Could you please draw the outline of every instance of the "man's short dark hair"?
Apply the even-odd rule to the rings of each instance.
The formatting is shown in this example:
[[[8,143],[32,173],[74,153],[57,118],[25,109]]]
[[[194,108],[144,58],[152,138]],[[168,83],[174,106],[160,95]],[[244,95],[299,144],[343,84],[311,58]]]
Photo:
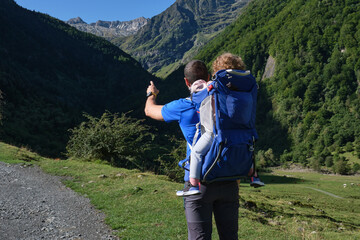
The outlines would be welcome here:
[[[204,62],[199,60],[194,60],[190,62],[185,66],[184,73],[185,78],[187,78],[190,84],[191,84],[197,80],[200,79],[202,79],[206,81],[208,80],[208,74],[209,74],[206,66]]]

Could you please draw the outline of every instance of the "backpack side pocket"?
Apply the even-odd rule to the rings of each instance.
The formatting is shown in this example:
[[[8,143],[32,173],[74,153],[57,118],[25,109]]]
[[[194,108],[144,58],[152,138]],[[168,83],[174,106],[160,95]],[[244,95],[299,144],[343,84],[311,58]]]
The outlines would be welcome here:
[[[243,125],[247,127],[248,127],[249,124],[251,120],[253,104],[253,98],[251,94],[252,93],[244,92],[239,92],[233,91],[227,95],[226,102],[226,106],[229,118],[234,124]]]

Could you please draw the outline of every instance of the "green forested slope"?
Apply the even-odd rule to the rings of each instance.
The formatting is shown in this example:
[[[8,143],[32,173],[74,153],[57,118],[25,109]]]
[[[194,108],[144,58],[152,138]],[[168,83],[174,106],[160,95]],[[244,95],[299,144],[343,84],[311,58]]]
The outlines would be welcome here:
[[[288,0],[284,1],[270,0],[258,0],[252,2],[240,18],[203,49],[197,57],[210,64],[218,54],[228,51],[241,55],[252,72],[260,83],[260,89],[257,120],[257,127],[260,137],[259,148],[265,151],[272,147],[273,153],[283,161],[293,161],[315,165],[324,165],[327,159],[330,166],[332,161],[339,159],[338,154],[345,151],[360,155],[360,98],[359,94],[360,72],[360,4],[358,0],[322,0]],[[272,77],[261,80],[269,55],[275,59],[275,73]],[[267,165],[276,164],[268,158]]]
[[[9,143],[28,146],[34,150],[47,155],[59,155],[64,149],[67,139],[67,130],[78,124],[82,119],[82,113],[86,112],[92,115],[100,115],[107,109],[113,112],[125,112],[133,109],[138,113],[143,113],[144,94],[148,81],[154,78],[142,68],[139,63],[115,46],[99,37],[81,32],[58,20],[46,15],[26,10],[18,6],[11,0],[1,0],[0,5],[0,89],[2,93],[4,104],[2,114],[1,139]]]

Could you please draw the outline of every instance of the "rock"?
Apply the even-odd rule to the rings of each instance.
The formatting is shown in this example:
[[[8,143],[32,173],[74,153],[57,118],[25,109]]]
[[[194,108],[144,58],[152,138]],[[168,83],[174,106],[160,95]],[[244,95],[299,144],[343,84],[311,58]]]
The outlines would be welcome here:
[[[247,201],[244,203],[244,207],[247,209],[257,208],[255,207],[257,207],[256,203],[252,201]]]
[[[115,175],[115,177],[122,178],[126,177],[127,175],[123,173],[119,173]]]
[[[138,192],[144,190],[140,187],[137,186],[133,188],[135,192]]]
[[[268,221],[269,224],[273,226],[278,226],[282,224],[278,221],[271,219]]]
[[[270,56],[269,57],[266,64],[264,73],[261,80],[263,80],[267,78],[271,78],[274,75],[275,71],[276,61],[274,57]]]
[[[69,25],[76,24],[86,24],[86,22],[84,21],[79,17],[75,18],[73,18],[67,21],[66,23],[71,24]]]

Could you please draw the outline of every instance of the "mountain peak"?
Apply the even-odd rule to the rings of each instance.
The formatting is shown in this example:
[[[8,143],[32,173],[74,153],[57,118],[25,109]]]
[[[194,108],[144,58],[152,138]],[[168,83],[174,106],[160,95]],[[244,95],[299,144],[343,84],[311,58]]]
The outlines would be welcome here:
[[[242,9],[250,0],[178,0],[163,12],[151,18],[148,23],[135,34],[128,38],[118,38],[111,41],[124,49],[141,63],[144,68],[153,73],[159,73],[158,77],[165,72],[164,68],[169,66],[174,70],[183,63],[188,61],[197,53],[199,49],[238,17]]]
[[[72,18],[67,21],[66,23],[71,24],[85,24],[87,23],[80,18],[81,17],[75,17],[77,18]]]

